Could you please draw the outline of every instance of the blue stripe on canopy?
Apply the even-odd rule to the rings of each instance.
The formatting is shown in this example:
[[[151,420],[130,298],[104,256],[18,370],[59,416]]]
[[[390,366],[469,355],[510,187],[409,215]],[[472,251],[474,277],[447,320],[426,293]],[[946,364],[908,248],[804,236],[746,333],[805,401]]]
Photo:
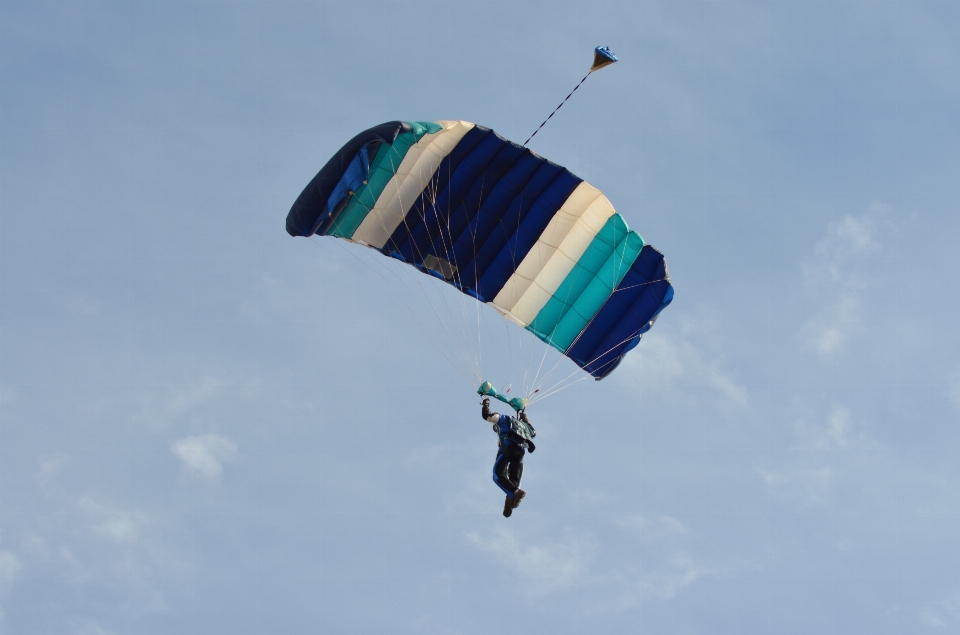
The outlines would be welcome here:
[[[477,260],[490,263],[476,267],[481,276],[475,288],[480,297],[494,298],[539,238],[551,219],[582,180],[560,166],[544,161],[526,187],[515,199],[502,221],[477,253]],[[495,254],[488,259],[486,254]]]
[[[527,183],[538,167],[536,160],[529,154],[512,146],[507,146],[495,157],[488,170],[488,174],[475,182],[469,194],[451,216],[447,240],[443,243],[438,239],[431,245],[434,250],[464,269],[472,258],[473,246],[477,240],[475,233],[476,226],[471,227],[471,231],[464,237],[464,231],[471,226],[471,220],[480,216],[486,216],[492,219],[502,218],[504,211],[510,202]]]
[[[382,252],[403,259],[400,251],[420,223],[437,210],[450,208],[451,190],[448,186],[453,175],[459,171],[465,158],[472,155],[487,138],[492,134],[490,130],[476,125],[464,136],[453,150],[443,159],[428,185],[383,247]]]
[[[497,185],[496,196],[480,209],[467,241],[458,241],[461,250],[457,255],[457,260],[464,268],[460,283],[474,290],[481,298],[492,299],[502,286],[505,279],[498,284],[489,284],[481,288],[481,280],[491,265],[505,260],[509,264],[509,255],[501,252],[516,232],[531,209],[536,208],[538,200],[564,170],[527,152],[508,174]],[[566,197],[566,195],[552,211],[547,212],[548,218],[554,214]],[[525,253],[516,260],[518,265]]]
[[[659,312],[672,301],[673,291],[663,255],[650,245],[644,245],[633,265],[612,294],[566,353],[570,358],[598,379],[605,377],[619,364],[623,356],[638,343],[641,335],[649,329]]]
[[[426,250],[432,241],[431,228],[444,227],[448,212],[460,205],[468,194],[474,182],[485,177],[487,167],[493,159],[505,147],[505,142],[494,134],[488,132],[476,147],[460,158],[459,162],[450,175],[445,187],[437,192],[434,200],[421,199],[424,205],[417,205],[407,214],[405,223],[401,223],[391,238],[391,242],[397,246],[396,250],[405,261],[419,263],[426,254]]]
[[[458,283],[464,288],[472,289],[478,276],[476,254],[497,223],[501,222],[506,209],[536,171],[538,164],[531,154],[512,144],[507,144],[491,163],[490,178],[478,179],[473,185],[470,193],[454,213],[451,226],[451,240],[440,253],[460,269],[460,277]]]

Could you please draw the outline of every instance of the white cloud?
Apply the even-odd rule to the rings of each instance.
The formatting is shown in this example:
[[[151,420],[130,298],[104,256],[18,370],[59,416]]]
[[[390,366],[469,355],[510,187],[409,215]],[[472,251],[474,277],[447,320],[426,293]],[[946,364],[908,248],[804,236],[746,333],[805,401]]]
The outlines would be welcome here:
[[[921,623],[940,630],[953,633],[960,627],[960,589],[956,589],[942,600],[928,603],[919,610],[919,619]]]
[[[648,596],[662,602],[673,599],[682,590],[691,585],[700,578],[709,573],[707,569],[695,563],[689,555],[682,551],[676,553],[658,569],[640,576],[640,597]]]
[[[828,420],[828,426],[826,432],[827,439],[840,447],[846,447],[850,441],[852,426],[849,409],[841,406],[835,406],[832,410]]]
[[[840,221],[834,222],[829,224],[826,236],[815,245],[815,254],[825,262],[834,263],[851,258],[862,258],[874,255],[880,251],[881,246],[878,240],[878,224],[876,215],[884,210],[882,205],[875,203],[872,207],[870,212],[860,217],[846,216]]]
[[[860,300],[854,293],[847,293],[836,298],[834,302],[823,309],[806,323],[803,328],[803,334],[807,340],[817,351],[821,356],[829,356],[840,351],[850,338],[857,328],[860,321],[859,310]]]
[[[37,483],[40,487],[45,489],[54,485],[57,481],[61,473],[66,462],[66,458],[62,456],[54,456],[45,458],[40,460],[40,464],[36,476]]]
[[[105,584],[116,588],[123,596],[123,604],[139,612],[156,612],[167,608],[163,590],[171,572],[182,572],[188,566],[175,546],[168,542],[169,533],[162,526],[171,519],[164,517],[154,517],[138,510],[114,504],[96,492],[90,491],[64,506],[58,514],[51,514],[22,545],[21,552],[29,565],[42,572],[55,565],[58,578],[76,588],[98,588]]]
[[[8,586],[17,576],[23,567],[16,555],[9,551],[4,550],[0,550],[0,584],[4,587]]]
[[[132,512],[116,509],[98,500],[88,494],[80,499],[79,506],[91,519],[91,526],[94,533],[106,538],[119,545],[124,544],[130,544],[136,542],[147,523],[146,516],[139,512]]]
[[[881,219],[886,212],[886,207],[876,202],[867,213],[858,217],[849,215],[828,225],[826,234],[814,247],[814,259],[803,264],[804,276],[809,294],[824,305],[802,326],[801,335],[821,356],[828,357],[840,352],[860,328],[861,318],[860,314],[861,296],[870,279],[864,272],[865,264],[882,252],[880,239]]]
[[[955,406],[960,408],[960,370],[951,373],[948,379],[948,387],[947,391],[948,397]]]
[[[95,527],[96,532],[109,538],[116,542],[134,542],[138,536],[140,525],[140,519],[132,514],[122,512],[118,512],[109,517]]]
[[[181,414],[202,403],[218,392],[223,385],[223,382],[215,378],[206,377],[197,384],[179,392],[170,399],[167,404],[167,409],[170,414],[175,415]]]
[[[654,389],[680,389],[693,386],[706,386],[718,392],[728,401],[737,405],[745,405],[748,399],[746,389],[734,380],[717,359],[712,359],[688,339],[675,337],[662,330],[655,337],[647,338],[634,354],[625,358],[623,366],[628,372],[616,375],[628,381],[637,380],[644,386]]]
[[[229,439],[216,435],[209,434],[197,436],[190,436],[177,441],[172,445],[171,450],[183,463],[185,467],[207,478],[214,479],[218,478],[222,472],[224,464],[234,460],[238,457],[237,447],[235,443]]]
[[[775,496],[784,500],[798,501],[805,504],[817,505],[825,503],[829,496],[834,478],[834,470],[828,466],[821,468],[806,468],[789,471],[760,469],[759,473],[769,492]]]
[[[690,531],[680,520],[666,515],[651,519],[638,515],[631,515],[614,520],[618,526],[638,537],[640,541],[643,565],[639,572],[619,574],[621,589],[615,593],[615,603],[618,609],[627,609],[647,599],[663,602],[672,600],[683,590],[710,572],[708,568],[696,562],[681,545],[682,541],[689,537]]]
[[[189,414],[209,401],[223,389],[225,382],[217,378],[211,377],[205,377],[192,384],[177,388],[171,393],[162,396],[150,395],[145,396],[142,411],[135,419],[159,430],[165,428],[171,421]]]
[[[810,424],[803,420],[798,421],[793,427],[801,439],[816,449],[824,450],[836,448],[842,449],[851,446],[861,435],[855,434],[855,426],[849,409],[841,405],[833,405],[824,423]]]
[[[524,589],[537,594],[543,594],[562,589],[571,585],[583,574],[595,548],[590,541],[570,536],[565,541],[553,543],[534,542],[518,539],[514,532],[503,528],[497,528],[492,537],[484,538],[477,532],[467,532],[466,539],[479,550],[492,554],[501,565],[515,572],[525,582]]]

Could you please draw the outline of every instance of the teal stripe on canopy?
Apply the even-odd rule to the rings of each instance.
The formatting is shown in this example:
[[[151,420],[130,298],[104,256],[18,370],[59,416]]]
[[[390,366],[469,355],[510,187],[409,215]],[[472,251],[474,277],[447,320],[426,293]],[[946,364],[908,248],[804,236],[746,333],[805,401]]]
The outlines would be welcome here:
[[[618,214],[610,216],[571,270],[532,322],[527,328],[544,341],[553,344],[552,337],[553,332],[563,317],[600,270],[614,250],[616,245],[628,231],[625,223]]]
[[[564,353],[597,312],[629,270],[643,245],[643,240],[636,232],[630,231],[620,214],[614,214],[606,222],[570,272],[527,328],[541,339]]]
[[[442,129],[439,124],[432,122],[408,122],[413,130],[401,133],[391,145],[382,144],[370,167],[368,181],[354,192],[351,200],[339,215],[327,234],[350,239],[367,215],[375,206],[384,189],[396,173],[409,149],[426,134],[437,132]]]
[[[643,246],[643,239],[635,232],[631,231],[623,238],[595,278],[591,282],[560,322],[554,332],[551,344],[564,352],[570,347],[613,293],[633,264]]]

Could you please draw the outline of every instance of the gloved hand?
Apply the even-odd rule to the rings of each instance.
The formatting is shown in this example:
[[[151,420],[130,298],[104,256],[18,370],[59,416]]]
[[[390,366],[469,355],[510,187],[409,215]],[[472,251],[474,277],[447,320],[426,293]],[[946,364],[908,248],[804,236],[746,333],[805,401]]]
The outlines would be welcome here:
[[[488,407],[490,403],[490,399],[488,398],[484,398],[482,402],[482,405]]]

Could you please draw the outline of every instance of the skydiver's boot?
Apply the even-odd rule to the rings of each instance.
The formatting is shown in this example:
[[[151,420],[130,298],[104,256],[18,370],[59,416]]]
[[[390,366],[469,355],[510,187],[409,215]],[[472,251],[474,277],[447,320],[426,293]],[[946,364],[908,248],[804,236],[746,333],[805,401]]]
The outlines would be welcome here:
[[[514,501],[509,495],[505,497],[505,502],[503,512],[503,516],[509,518],[512,514],[514,506]]]
[[[526,494],[524,490],[518,488],[514,493],[513,502],[513,507],[515,508],[519,506]]]

